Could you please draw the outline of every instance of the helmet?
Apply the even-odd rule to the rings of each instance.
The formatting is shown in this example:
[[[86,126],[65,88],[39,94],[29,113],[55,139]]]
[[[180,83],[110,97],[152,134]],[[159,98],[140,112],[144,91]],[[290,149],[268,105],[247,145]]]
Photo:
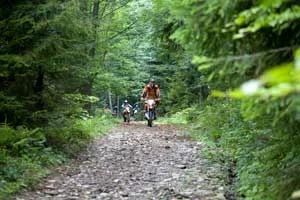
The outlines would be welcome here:
[[[125,100],[124,103],[127,103],[129,101]]]
[[[150,81],[150,83],[155,83],[155,79],[151,78]]]

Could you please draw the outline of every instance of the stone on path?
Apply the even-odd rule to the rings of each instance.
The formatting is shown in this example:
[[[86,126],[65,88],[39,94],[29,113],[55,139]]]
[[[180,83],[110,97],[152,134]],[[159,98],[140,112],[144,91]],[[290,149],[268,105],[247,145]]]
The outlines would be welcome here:
[[[203,147],[201,143],[185,139],[185,135],[184,131],[175,126],[165,125],[154,125],[154,127],[147,127],[145,123],[132,123],[126,126],[121,126],[112,130],[107,136],[98,139],[85,151],[80,154],[77,159],[68,166],[61,167],[54,173],[45,180],[40,183],[35,191],[25,191],[15,198],[19,200],[34,200],[41,199],[65,200],[78,199],[83,200],[88,199],[119,200],[126,199],[139,200],[162,199],[175,200],[179,199],[206,200],[224,200],[224,187],[222,181],[217,177],[222,177],[221,168],[218,164],[214,164],[205,159],[201,154]]]

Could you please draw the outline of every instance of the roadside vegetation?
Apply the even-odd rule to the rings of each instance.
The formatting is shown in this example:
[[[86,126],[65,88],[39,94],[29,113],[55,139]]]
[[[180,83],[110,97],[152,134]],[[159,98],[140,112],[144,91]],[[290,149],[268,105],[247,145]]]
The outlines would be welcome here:
[[[3,135],[0,140],[1,149],[0,152],[0,167],[1,186],[0,199],[5,199],[16,192],[25,187],[29,187],[33,186],[49,173],[55,167],[62,164],[66,164],[88,145],[92,140],[107,133],[109,129],[116,125],[116,119],[113,119],[110,115],[98,113],[95,117],[90,118],[73,120],[69,125],[64,124],[63,126],[58,124],[52,127],[30,129],[20,126],[14,129],[6,125],[1,125],[0,130]]]

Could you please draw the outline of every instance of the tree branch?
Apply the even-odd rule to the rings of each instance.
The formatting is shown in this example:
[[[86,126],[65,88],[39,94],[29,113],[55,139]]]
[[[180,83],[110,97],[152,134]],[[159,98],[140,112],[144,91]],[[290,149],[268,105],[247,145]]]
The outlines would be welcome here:
[[[238,55],[234,56],[233,56],[220,57],[213,59],[218,62],[229,61],[235,61],[242,60],[250,58],[255,58],[259,57],[264,56],[267,54],[272,54],[282,52],[291,51],[297,48],[298,47],[293,47],[287,46],[289,47],[283,47],[275,49],[271,49],[266,51],[259,52],[251,54]]]
[[[122,30],[118,32],[107,40],[108,41],[113,39],[117,37],[125,32],[133,27],[133,25],[137,23],[138,21],[139,20],[135,21],[128,25],[127,27]]]
[[[116,11],[124,7],[133,0],[130,0],[126,2],[120,6],[114,9],[102,16],[102,18],[104,18],[109,15],[114,13]]]

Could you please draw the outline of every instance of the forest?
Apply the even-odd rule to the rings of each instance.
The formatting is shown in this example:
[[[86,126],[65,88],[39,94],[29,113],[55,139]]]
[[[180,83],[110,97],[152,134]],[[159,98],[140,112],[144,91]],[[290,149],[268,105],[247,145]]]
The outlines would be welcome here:
[[[79,152],[95,137],[104,134],[119,121],[102,110],[107,105],[111,110],[116,104],[119,108],[123,100],[141,105],[140,96],[144,85],[153,77],[161,89],[161,104],[158,110],[159,115],[171,123],[184,123],[188,125],[191,136],[198,140],[205,141],[210,148],[208,156],[222,163],[233,171],[235,182],[233,186],[237,199],[258,200],[283,200],[300,198],[300,4],[299,0],[96,0],[1,0],[0,5],[0,199],[35,184],[48,173],[50,168],[65,163]]]

